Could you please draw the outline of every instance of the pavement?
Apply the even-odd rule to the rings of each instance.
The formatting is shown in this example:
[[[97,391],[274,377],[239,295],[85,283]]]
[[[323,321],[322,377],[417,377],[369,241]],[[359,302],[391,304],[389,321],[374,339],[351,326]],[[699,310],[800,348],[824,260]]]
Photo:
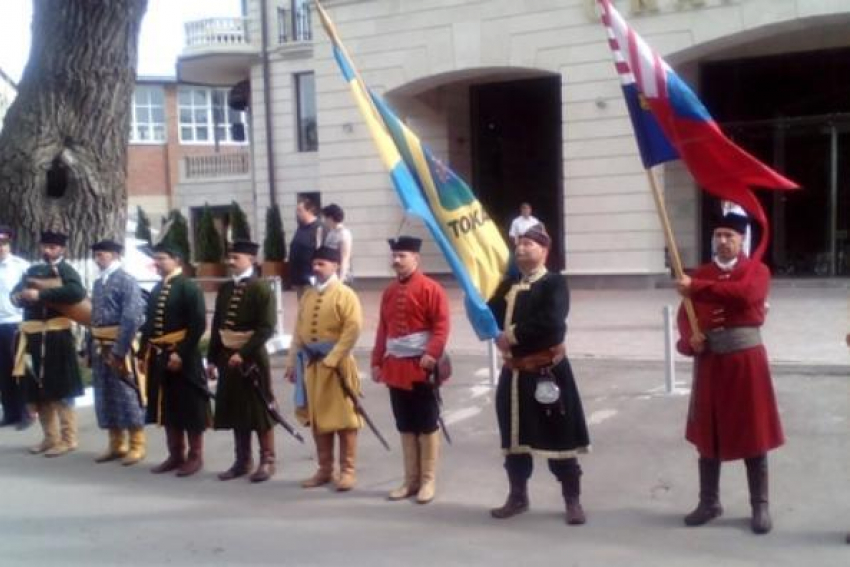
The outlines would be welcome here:
[[[147,462],[131,468],[92,462],[106,444],[90,407],[79,407],[80,449],[56,460],[26,454],[26,447],[40,440],[36,426],[23,433],[0,428],[0,566],[153,565],[418,566],[422,565],[703,566],[801,565],[847,566],[850,556],[843,537],[850,528],[850,493],[845,489],[850,463],[848,352],[842,340],[847,331],[847,289],[835,286],[809,288],[775,287],[765,339],[772,356],[774,377],[787,444],[771,454],[771,506],[775,527],[771,535],[755,536],[748,529],[749,508],[743,463],[726,464],[720,479],[725,516],[701,528],[684,528],[682,518],[697,501],[696,454],[683,437],[690,365],[684,358],[676,363],[681,385],[672,395],[664,392],[662,307],[676,302],[673,290],[574,290],[568,343],[592,438],[593,452],[583,458],[583,502],[590,521],[582,527],[565,526],[560,488],[540,459],[530,486],[532,510],[505,522],[490,519],[487,508],[501,504],[506,494],[485,348],[477,342],[460,314],[457,290],[450,290],[455,317],[451,343],[456,375],[444,388],[444,416],[455,442],[443,449],[436,500],[428,505],[385,501],[385,494],[401,480],[401,456],[385,388],[364,379],[364,404],[393,447],[388,454],[366,429],[360,435],[357,488],[349,493],[301,489],[297,483],[314,472],[313,444],[300,445],[278,428],[279,473],[269,482],[255,486],[242,479],[222,483],[214,475],[231,464],[232,442],[228,432],[207,433],[205,471],[186,479],[150,474],[148,468],[166,456],[161,429],[148,428],[150,446]],[[378,289],[361,293],[366,322],[357,360],[364,371],[377,313]],[[275,385],[285,415],[292,416],[291,390],[276,372]],[[285,296],[289,324],[295,298]]]

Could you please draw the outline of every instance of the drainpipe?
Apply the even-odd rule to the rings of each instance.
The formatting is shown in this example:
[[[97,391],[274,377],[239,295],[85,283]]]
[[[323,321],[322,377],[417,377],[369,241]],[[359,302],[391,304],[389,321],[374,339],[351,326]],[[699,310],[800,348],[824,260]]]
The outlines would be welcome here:
[[[265,123],[266,134],[267,172],[269,186],[271,206],[277,206],[273,134],[273,125],[271,95],[270,60],[268,42],[268,25],[267,0],[261,0],[261,26],[262,60]]]

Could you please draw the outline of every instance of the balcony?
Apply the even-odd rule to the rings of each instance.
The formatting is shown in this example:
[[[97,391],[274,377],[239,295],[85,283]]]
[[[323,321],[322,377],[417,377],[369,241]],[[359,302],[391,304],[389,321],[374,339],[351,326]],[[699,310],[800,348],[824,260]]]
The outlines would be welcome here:
[[[249,76],[251,66],[258,58],[260,52],[259,45],[252,42],[248,34],[248,20],[244,18],[212,18],[185,23],[186,46],[178,57],[177,66],[177,74],[179,82],[215,86],[231,86],[245,79]]]
[[[291,0],[289,7],[282,6],[277,8],[277,33],[278,52],[285,56],[289,55],[300,56],[308,56],[312,54],[312,47],[313,35],[310,5],[303,0]]]
[[[195,183],[221,180],[250,179],[251,157],[249,152],[238,152],[234,153],[223,153],[193,156],[185,156],[179,163],[179,183]]]

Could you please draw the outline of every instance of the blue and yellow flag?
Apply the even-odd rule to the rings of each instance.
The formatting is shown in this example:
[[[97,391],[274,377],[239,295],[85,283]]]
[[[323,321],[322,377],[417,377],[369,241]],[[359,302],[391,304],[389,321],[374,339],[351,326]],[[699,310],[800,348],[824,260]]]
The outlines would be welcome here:
[[[390,175],[405,211],[420,218],[428,228],[464,291],[467,314],[478,337],[482,339],[494,338],[499,332],[496,322],[485,301],[493,295],[507,268],[509,256],[508,248],[497,228],[465,182],[431,153],[411,130],[407,128],[384,101],[367,87],[353,65],[328,15],[317,1],[318,13],[333,45],[334,56],[374,139],[381,158]]]

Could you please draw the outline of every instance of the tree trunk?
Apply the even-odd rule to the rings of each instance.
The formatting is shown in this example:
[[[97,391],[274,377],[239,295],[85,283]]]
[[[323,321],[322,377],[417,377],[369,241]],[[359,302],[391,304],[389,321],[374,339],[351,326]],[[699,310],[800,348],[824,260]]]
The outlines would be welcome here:
[[[24,254],[36,254],[40,230],[61,230],[69,234],[69,254],[76,258],[85,257],[89,246],[99,239],[113,238],[123,242],[127,212],[126,161],[130,122],[130,107],[135,86],[138,38],[147,0],[34,0],[31,53],[19,86],[17,97],[8,111],[0,140],[0,222],[13,226],[18,232],[18,250]]]

